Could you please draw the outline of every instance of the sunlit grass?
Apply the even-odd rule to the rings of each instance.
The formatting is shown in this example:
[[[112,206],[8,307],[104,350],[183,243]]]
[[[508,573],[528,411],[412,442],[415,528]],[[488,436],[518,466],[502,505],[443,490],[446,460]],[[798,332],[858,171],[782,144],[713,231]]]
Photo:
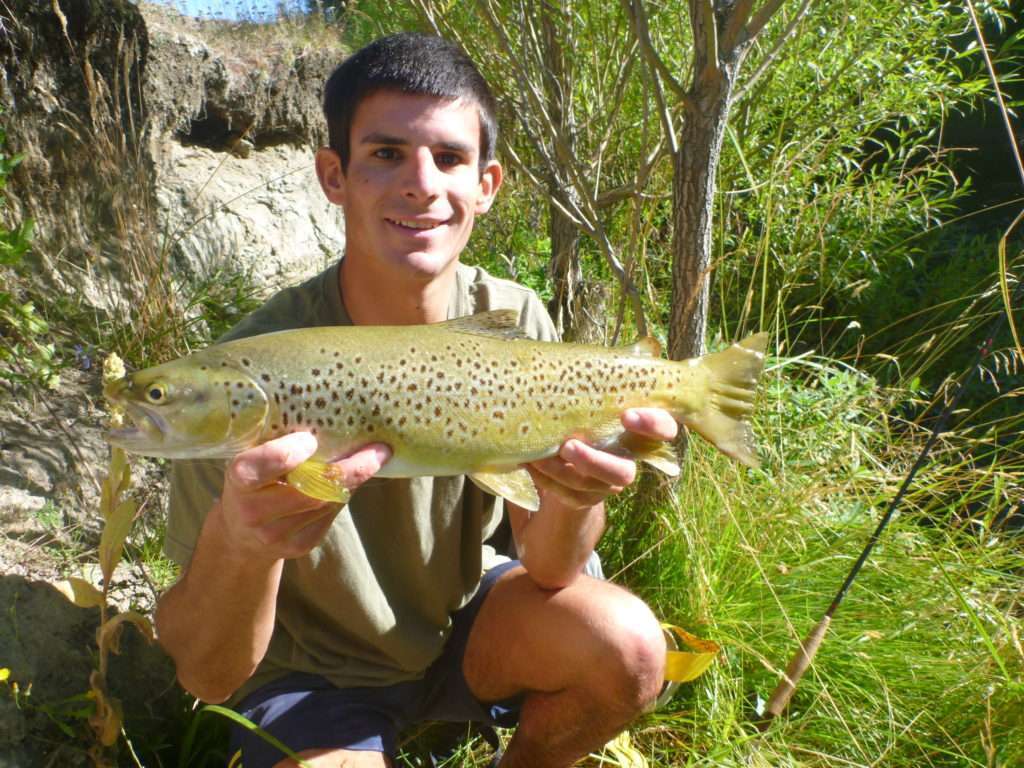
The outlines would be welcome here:
[[[1024,651],[1021,646],[1024,576],[1020,537],[996,526],[997,517],[987,511],[1022,474],[1002,471],[1001,483],[986,483],[1000,471],[993,466],[974,469],[974,501],[988,497],[989,507],[948,509],[937,503],[970,482],[971,469],[953,461],[955,472],[943,467],[968,446],[948,444],[936,463],[922,473],[911,501],[890,527],[839,610],[811,671],[802,681],[787,713],[762,734],[754,723],[800,641],[823,614],[925,437],[921,430],[894,434],[885,414],[900,402],[901,393],[883,393],[867,378],[823,362],[808,376],[782,378],[796,372],[780,366],[771,374],[761,402],[758,433],[765,446],[765,468],[755,471],[738,468],[694,440],[676,504],[647,510],[633,500],[619,506],[603,546],[606,568],[645,597],[663,618],[718,641],[724,649],[718,664],[633,731],[656,765],[1018,765],[1024,757]]]

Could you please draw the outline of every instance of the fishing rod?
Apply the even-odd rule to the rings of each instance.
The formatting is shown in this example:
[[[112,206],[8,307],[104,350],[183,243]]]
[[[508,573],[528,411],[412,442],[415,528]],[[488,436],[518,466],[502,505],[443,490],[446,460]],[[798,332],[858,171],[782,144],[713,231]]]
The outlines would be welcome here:
[[[956,381],[956,391],[938,417],[927,440],[897,493],[890,502],[884,514],[822,617],[806,636],[790,661],[781,680],[771,695],[758,722],[760,729],[765,729],[771,721],[785,710],[799,682],[817,654],[834,615],[885,530],[919,470],[923,467],[929,453],[943,431],[966,389],[964,385],[968,377],[979,371],[994,347],[995,338],[1004,320],[1008,322],[1019,352],[1019,340],[1013,318],[1014,302],[1024,297],[1024,280],[1019,279],[1011,296],[1003,273],[1001,281],[1006,312],[998,315],[993,319],[979,348],[974,365]],[[1021,180],[1024,182],[1024,168],[995,73],[972,2],[965,0],[971,16],[1008,131]],[[1010,234],[1024,218],[1023,210],[1009,227],[1000,242],[1000,266],[1005,271],[1005,250]]]
[[[979,348],[974,365],[956,381],[956,391],[938,417],[927,440],[897,493],[890,502],[884,514],[822,617],[803,640],[800,647],[790,661],[781,680],[769,699],[759,722],[762,728],[784,711],[799,682],[815,657],[835,613],[893,517],[898,506],[910,487],[919,470],[923,467],[931,450],[945,429],[950,418],[966,390],[965,383],[966,379],[980,369],[992,351],[996,336],[1005,317],[1001,312],[991,324],[985,337]],[[1011,307],[1016,300],[1024,298],[1024,281],[1018,280],[1011,301]]]

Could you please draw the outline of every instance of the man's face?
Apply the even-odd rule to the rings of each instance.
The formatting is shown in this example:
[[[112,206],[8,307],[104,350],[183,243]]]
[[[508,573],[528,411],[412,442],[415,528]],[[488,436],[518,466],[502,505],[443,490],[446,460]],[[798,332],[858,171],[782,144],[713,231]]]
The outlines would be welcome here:
[[[428,280],[452,268],[469,237],[476,215],[488,211],[501,180],[501,167],[496,161],[479,171],[480,129],[477,107],[472,103],[384,90],[365,98],[355,112],[350,133],[350,157],[346,173],[333,167],[338,154],[322,149],[317,158],[318,172],[327,197],[344,207],[346,227],[346,259],[356,260],[379,275]]]

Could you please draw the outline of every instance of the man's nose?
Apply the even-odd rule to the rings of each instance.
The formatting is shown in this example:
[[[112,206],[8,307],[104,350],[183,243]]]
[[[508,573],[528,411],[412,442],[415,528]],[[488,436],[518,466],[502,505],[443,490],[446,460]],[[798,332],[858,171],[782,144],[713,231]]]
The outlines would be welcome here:
[[[441,171],[437,166],[432,151],[428,148],[421,148],[412,154],[404,183],[404,194],[411,199],[422,200],[431,200],[439,196],[439,186]]]

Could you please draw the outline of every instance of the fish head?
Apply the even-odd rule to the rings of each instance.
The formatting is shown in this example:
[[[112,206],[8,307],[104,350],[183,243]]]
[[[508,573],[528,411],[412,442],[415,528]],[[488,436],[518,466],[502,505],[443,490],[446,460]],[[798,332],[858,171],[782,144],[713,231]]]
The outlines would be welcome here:
[[[107,440],[113,445],[135,454],[173,459],[192,458],[228,458],[257,442],[268,414],[268,402],[264,391],[248,374],[228,360],[210,359],[199,354],[129,374],[104,386],[104,396],[114,405],[123,408],[127,418],[125,427],[109,430]]]

